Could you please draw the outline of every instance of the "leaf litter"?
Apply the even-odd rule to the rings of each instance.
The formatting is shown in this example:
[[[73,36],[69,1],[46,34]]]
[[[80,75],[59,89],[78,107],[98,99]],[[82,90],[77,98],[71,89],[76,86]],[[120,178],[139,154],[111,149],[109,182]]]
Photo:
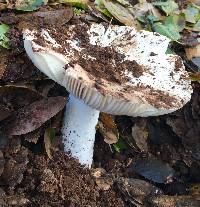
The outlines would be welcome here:
[[[199,206],[198,191],[199,179],[200,161],[200,143],[199,136],[200,120],[199,107],[200,103],[199,72],[192,64],[198,64],[198,54],[199,24],[199,6],[197,1],[148,1],[109,1],[105,0],[93,3],[85,1],[27,1],[29,4],[18,4],[23,1],[0,1],[0,25],[7,25],[1,34],[0,43],[6,48],[0,48],[0,93],[1,119],[0,126],[1,130],[0,137],[0,195],[0,205],[5,206],[115,206],[172,207],[194,207]],[[192,62],[187,68],[193,81],[194,94],[190,103],[175,113],[155,118],[133,118],[122,116],[111,116],[104,114],[99,121],[101,127],[98,131],[95,147],[93,168],[102,168],[101,173],[95,178],[91,171],[80,166],[76,161],[63,154],[60,131],[65,103],[66,92],[62,87],[50,81],[42,74],[36,68],[27,57],[23,48],[21,30],[32,21],[39,19],[53,26],[57,23],[64,26],[73,18],[73,9],[66,5],[74,5],[83,11],[77,14],[87,22],[86,17],[93,21],[105,21],[116,24],[136,25],[138,29],[141,28],[162,33],[176,42],[172,44],[172,49],[178,53],[187,62]]]

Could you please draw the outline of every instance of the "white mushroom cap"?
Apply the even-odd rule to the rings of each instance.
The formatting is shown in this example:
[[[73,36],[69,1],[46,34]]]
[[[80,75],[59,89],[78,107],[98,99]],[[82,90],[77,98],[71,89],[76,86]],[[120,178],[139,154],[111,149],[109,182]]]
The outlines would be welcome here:
[[[78,61],[72,64],[77,58],[77,54],[81,55],[88,63],[96,60],[95,55],[88,55],[84,52],[86,48],[80,46],[81,39],[75,39],[77,24],[68,26],[68,35],[62,45],[53,35],[57,31],[53,29],[30,30],[26,29],[24,32],[24,45],[28,55],[38,69],[39,69],[49,77],[66,88],[69,92],[77,98],[81,99],[87,104],[93,108],[110,114],[136,116],[152,116],[166,114],[174,111],[180,108],[190,100],[192,91],[190,79],[179,56],[165,54],[170,40],[166,37],[153,32],[143,31],[137,32],[134,28],[127,26],[111,26],[107,27],[102,24],[93,23],[89,27],[85,23],[81,23],[82,26],[87,28],[87,32],[83,31],[84,35],[88,35],[89,39],[88,45],[96,45],[100,47],[112,47],[118,53],[123,55],[123,61],[128,60],[138,64],[143,70],[142,74],[135,76],[130,67],[121,72],[121,77],[125,80],[122,83],[112,82],[105,78],[101,77],[96,77],[95,73],[89,73]],[[119,68],[115,60],[110,60],[115,68]],[[70,47],[65,47],[66,43]]]

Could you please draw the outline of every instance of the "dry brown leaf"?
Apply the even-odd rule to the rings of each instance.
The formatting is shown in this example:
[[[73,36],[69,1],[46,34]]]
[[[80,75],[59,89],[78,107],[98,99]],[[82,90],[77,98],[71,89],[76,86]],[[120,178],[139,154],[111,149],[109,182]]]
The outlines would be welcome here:
[[[105,113],[101,113],[100,116],[100,120],[98,124],[98,128],[100,132],[104,138],[104,141],[109,144],[113,144],[117,142],[118,140],[119,135],[118,131],[117,126],[114,121],[112,117],[109,115]]]
[[[191,60],[191,59],[196,57],[200,57],[200,44],[197,45],[197,46],[190,48],[185,48],[186,55],[189,60]]]
[[[45,150],[49,158],[52,159],[51,150],[51,142],[50,133],[50,129],[46,129],[45,131],[44,138],[44,142]]]
[[[106,0],[102,0],[103,3],[107,10],[119,21],[124,24],[128,26],[132,26],[136,28],[137,28],[138,25],[137,22],[133,16],[130,12],[128,8],[126,8],[117,2],[113,1]]]
[[[147,141],[148,133],[146,127],[146,120],[144,119],[143,118],[140,122],[135,124],[132,128],[132,136],[134,140],[137,147],[143,152],[148,152],[148,148]],[[129,141],[130,143],[130,140]]]
[[[155,196],[151,197],[148,199],[151,205],[157,207],[199,207],[200,205],[200,200],[195,198],[195,197],[185,195],[181,196],[175,196],[161,195],[159,196]]]
[[[8,134],[13,135],[20,135],[28,133],[38,128],[47,121],[54,116],[60,111],[63,109],[66,103],[66,98],[64,97],[59,96],[57,97],[51,97],[40,100],[33,103],[19,110],[9,121],[6,125],[6,130]]]

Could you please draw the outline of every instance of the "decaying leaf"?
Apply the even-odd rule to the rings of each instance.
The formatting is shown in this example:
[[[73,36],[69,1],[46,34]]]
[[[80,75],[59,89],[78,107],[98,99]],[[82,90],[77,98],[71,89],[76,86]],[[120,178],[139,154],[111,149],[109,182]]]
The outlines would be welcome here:
[[[62,97],[51,97],[37,101],[21,109],[13,116],[11,121],[7,124],[6,128],[8,133],[11,135],[20,135],[28,133],[40,127],[41,125],[54,116],[60,111],[63,109],[66,103],[66,98]]]
[[[54,130],[51,128],[49,128],[45,130],[44,138],[44,142],[45,150],[49,158],[52,159],[51,151],[52,147],[52,140],[54,139],[55,135]]]
[[[16,10],[27,11],[32,11],[37,10],[40,6],[44,5],[49,1],[47,0],[25,0],[27,1],[21,0],[16,0],[14,6],[14,7]]]
[[[118,187],[120,191],[125,197],[125,199],[132,203],[135,206],[143,206],[145,203],[146,198],[150,195],[157,195],[162,193],[162,191],[158,188],[147,182],[143,180],[130,178],[126,178],[120,177],[121,178],[117,178],[116,181]]]
[[[129,10],[123,6],[119,3],[115,1],[103,0],[102,1],[107,10],[120,22],[128,26],[132,26],[136,28],[137,28],[137,22]]]
[[[141,122],[135,124],[132,128],[132,136],[134,140],[137,147],[143,152],[148,152],[148,148],[147,143],[148,132],[146,128],[146,123],[145,119],[143,120],[139,121]],[[130,143],[130,140],[129,141]]]
[[[146,178],[154,182],[161,183],[167,183],[171,181],[174,174],[174,170],[167,164],[153,157],[147,157],[145,158],[141,158],[139,159],[135,162],[131,164],[129,169],[130,171],[134,171]]]
[[[152,206],[157,207],[199,207],[200,205],[200,200],[197,198],[190,196],[182,195],[184,196],[173,196],[162,195],[158,196],[154,196],[148,199],[149,202]]]
[[[192,5],[188,5],[188,6],[184,12],[186,21],[192,23],[196,23],[199,17],[199,9],[195,7]]]
[[[69,7],[70,8],[67,8],[60,10],[47,11],[43,12],[38,12],[34,13],[34,16],[42,18],[44,22],[44,24],[49,25],[57,25],[55,24],[63,25],[67,23],[73,16],[73,9]]]
[[[186,55],[189,60],[191,60],[191,59],[196,57],[200,57],[200,44],[197,45],[197,46],[190,48],[185,48]]]
[[[0,46],[1,46],[8,49],[9,47],[9,38],[6,36],[10,28],[8,25],[4,24],[0,24]]]
[[[117,126],[114,121],[113,118],[109,115],[105,113],[101,113],[100,116],[100,120],[98,124],[98,128],[100,132],[104,138],[104,141],[109,144],[113,144],[117,142],[119,137],[119,135],[118,131]]]

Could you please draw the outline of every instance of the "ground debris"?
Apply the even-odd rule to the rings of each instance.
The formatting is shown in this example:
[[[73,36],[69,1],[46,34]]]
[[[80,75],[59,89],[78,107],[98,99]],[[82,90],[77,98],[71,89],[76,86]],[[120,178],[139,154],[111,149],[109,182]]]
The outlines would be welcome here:
[[[150,204],[151,207],[199,207],[200,205],[200,200],[194,197],[190,196],[173,196],[162,195],[158,196],[154,196],[149,199],[148,200]]]
[[[117,178],[116,181],[115,181],[121,193],[125,196],[125,200],[126,200],[136,206],[144,206],[146,202],[147,197],[151,195],[157,195],[162,193],[162,191],[158,188],[147,182],[143,180],[130,178],[126,178],[120,177],[121,178]]]
[[[60,97],[52,97],[41,99],[43,100],[36,101],[29,105],[21,109],[13,116],[11,118],[6,125],[7,133],[11,135],[20,135],[28,133],[38,128],[47,121],[54,116],[60,111],[63,109],[66,103],[66,99],[63,97],[58,96]]]

